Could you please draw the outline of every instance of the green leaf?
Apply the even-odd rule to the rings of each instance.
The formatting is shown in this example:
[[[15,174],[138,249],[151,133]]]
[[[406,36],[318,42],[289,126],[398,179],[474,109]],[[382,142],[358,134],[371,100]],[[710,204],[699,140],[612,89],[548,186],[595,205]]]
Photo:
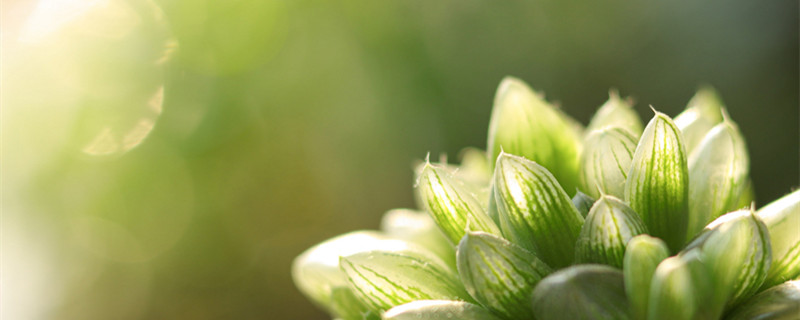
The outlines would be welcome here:
[[[454,248],[449,241],[439,229],[428,213],[407,209],[392,209],[385,213],[381,221],[381,229],[387,236],[398,239],[409,241],[418,244],[434,253],[450,266],[455,267],[455,252]]]
[[[609,98],[598,110],[594,115],[585,131],[590,133],[595,130],[599,130],[608,127],[618,127],[625,130],[636,139],[641,135],[643,128],[642,122],[637,113],[633,110],[631,99],[621,99],[618,92],[613,90],[609,92]]]
[[[383,312],[395,306],[418,300],[449,300],[460,299],[471,301],[460,282],[457,275],[443,264],[430,260],[422,256],[413,254],[379,251],[371,251],[356,254],[341,258],[340,266],[357,297],[368,305],[373,311]]]
[[[581,157],[580,177],[583,188],[591,197],[598,198],[601,193],[612,195],[620,198],[624,197],[626,179],[637,144],[637,139],[624,129],[616,127],[606,127],[600,130],[593,131],[586,139]]]
[[[467,302],[462,301],[440,300],[420,300],[394,307],[382,315],[382,320],[424,320],[447,319],[478,320],[500,320],[487,310],[477,305]]]
[[[625,288],[626,294],[631,306],[631,312],[634,319],[645,319],[647,315],[647,311],[651,284],[653,276],[658,265],[669,256],[669,250],[663,241],[645,234],[633,237],[628,243],[625,252],[623,264],[623,269]]]
[[[596,263],[610,265],[622,269],[624,255],[628,241],[635,236],[647,232],[646,227],[637,214],[618,198],[608,195],[604,195],[597,200],[587,216],[576,243],[575,263]]]
[[[761,288],[767,288],[790,279],[794,279],[800,276],[800,190],[796,190],[758,210],[757,214],[766,225],[769,231],[772,253],[772,261],[767,278]]]
[[[753,319],[766,320],[796,320],[800,314],[800,281],[799,280],[789,281],[771,288],[754,296],[738,307],[731,311],[726,319],[729,320],[749,320]]]
[[[708,225],[703,232],[681,252],[682,256],[694,250],[699,250],[699,258],[708,268],[713,280],[715,292],[722,294],[727,302],[727,307],[733,306],[756,293],[766,278],[771,262],[771,253],[769,233],[765,224],[752,210],[747,209],[728,213],[718,218]]]
[[[552,271],[547,265],[530,252],[506,240],[487,233],[472,232],[465,235],[459,244],[457,252],[458,270],[462,280],[468,292],[479,302],[490,310],[508,319],[532,319],[533,315],[528,298],[538,282]]]
[[[381,319],[379,315],[368,309],[366,305],[354,295],[353,290],[347,286],[333,288],[331,296],[331,313],[342,320],[374,320]]]
[[[534,253],[550,266],[556,268],[568,266],[574,258],[574,246],[584,220],[572,204],[571,200],[552,175],[544,167],[522,157],[501,153],[497,160],[494,178],[494,194],[502,231],[506,238]]]
[[[694,258],[684,259],[678,255],[663,260],[655,270],[650,287],[650,293],[648,297],[647,320],[669,320],[714,319],[719,317],[703,318],[706,313],[703,309],[710,307],[707,303],[711,301],[710,292],[713,288],[708,278],[709,274],[707,269]]]
[[[593,198],[587,195],[580,191],[577,191],[575,195],[572,199],[572,203],[581,215],[584,219],[588,214],[595,201]]]
[[[689,158],[689,176],[690,180],[689,205],[689,220],[688,235],[694,235],[703,229],[705,225],[722,214],[738,209],[739,200],[747,185],[749,170],[749,158],[744,140],[736,125],[731,121],[726,119],[711,130]]]
[[[572,192],[578,184],[578,165],[580,146],[580,136],[575,129],[573,123],[562,113],[533,91],[527,84],[520,80],[512,77],[506,77],[499,86],[495,97],[493,109],[489,127],[488,148],[489,161],[492,165],[501,151],[521,156],[538,163],[548,169],[556,177],[563,188]]]
[[[633,209],[641,216],[651,235],[657,236],[665,241],[673,253],[679,250],[685,242],[688,219],[688,193],[689,185],[687,159],[680,132],[668,116],[657,111],[645,129],[634,154],[625,187],[625,198]]]
[[[487,214],[480,202],[463,184],[460,180],[453,178],[446,169],[426,162],[421,169],[417,184],[418,195],[427,211],[454,246],[467,231],[482,231],[499,235],[501,231]]]
[[[537,320],[588,319],[605,319],[622,320],[631,318],[628,312],[629,306],[625,295],[622,272],[612,267],[601,265],[576,265],[556,272],[548,276],[539,283],[534,290],[532,297],[533,310]]]
[[[690,100],[686,108],[682,113],[675,117],[675,123],[682,133],[685,143],[685,148],[690,155],[700,143],[706,135],[714,126],[723,121],[722,113],[721,111],[724,107],[718,95],[714,89],[710,87],[702,87]]]
[[[749,206],[756,201],[755,196],[755,192],[753,184],[752,179],[748,179],[745,188],[740,197],[736,208],[744,208]]]
[[[292,266],[292,277],[299,290],[313,302],[326,310],[331,311],[332,292],[336,288],[348,286],[346,275],[340,270],[339,263],[340,256],[346,256],[361,252],[376,250],[382,250],[400,252],[416,252],[420,254],[434,255],[425,249],[406,241],[392,239],[376,231],[354,231],[325,241],[305,251],[294,260]]]

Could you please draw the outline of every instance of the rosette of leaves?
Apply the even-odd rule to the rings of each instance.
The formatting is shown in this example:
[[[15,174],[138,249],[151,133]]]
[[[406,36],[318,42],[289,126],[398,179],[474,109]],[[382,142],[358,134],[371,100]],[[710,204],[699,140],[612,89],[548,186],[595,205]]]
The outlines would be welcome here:
[[[754,207],[746,142],[715,91],[703,87],[675,119],[654,109],[652,118],[644,125],[630,102],[614,91],[585,128],[519,79],[504,78],[496,93],[488,137],[488,152],[468,148],[460,165],[425,161],[416,168],[415,194],[420,210],[396,209],[386,212],[379,231],[358,231],[330,239],[306,251],[294,261],[292,274],[298,289],[323,310],[338,319],[662,319],[797,319],[800,315],[800,190],[759,208]]]

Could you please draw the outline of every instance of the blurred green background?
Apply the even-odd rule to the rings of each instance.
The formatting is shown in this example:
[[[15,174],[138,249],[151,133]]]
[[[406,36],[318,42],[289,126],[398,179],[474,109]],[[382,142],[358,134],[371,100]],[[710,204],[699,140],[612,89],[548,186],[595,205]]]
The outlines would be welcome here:
[[[519,76],[585,124],[612,87],[637,99],[636,109],[646,122],[652,115],[648,104],[674,117],[702,83],[715,86],[748,140],[758,204],[765,204],[798,186],[800,152],[798,100],[798,1],[471,1],[356,1],[66,0],[2,1],[2,316],[6,319],[325,319],[291,284],[289,269],[292,258],[317,242],[349,230],[377,228],[381,213],[392,208],[413,206],[411,164],[428,153],[454,156],[466,145],[484,148],[492,99],[499,80],[506,75]]]

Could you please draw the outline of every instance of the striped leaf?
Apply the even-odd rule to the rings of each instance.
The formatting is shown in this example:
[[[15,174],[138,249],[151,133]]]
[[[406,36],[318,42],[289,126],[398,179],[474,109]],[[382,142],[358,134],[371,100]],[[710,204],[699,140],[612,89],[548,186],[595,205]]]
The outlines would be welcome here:
[[[382,316],[382,320],[425,320],[448,319],[477,320],[500,320],[489,311],[477,305],[468,302],[447,300],[420,300],[394,307],[386,312]]]
[[[574,128],[573,122],[533,91],[527,84],[520,80],[512,77],[506,77],[499,86],[495,98],[489,128],[487,153],[493,166],[497,157],[501,151],[521,156],[538,163],[548,169],[558,180],[565,190],[572,192],[578,184],[578,160],[580,148],[580,136]]]
[[[766,288],[788,280],[800,277],[800,189],[777,200],[758,210],[757,214],[764,222],[769,230],[772,253],[772,261],[767,278],[762,288]]]
[[[736,210],[740,199],[747,185],[749,170],[749,159],[744,140],[736,125],[731,120],[727,119],[711,130],[689,158],[689,176],[690,180],[689,205],[689,226],[687,235],[691,236],[701,231],[706,224],[724,213]]]
[[[518,156],[502,153],[497,160],[494,178],[494,194],[502,231],[506,238],[534,253],[551,267],[558,268],[568,266],[574,258],[574,246],[584,220],[572,204],[571,200],[552,175],[543,167],[534,162]]]
[[[627,244],[623,264],[623,269],[625,288],[626,294],[631,306],[631,312],[634,319],[645,319],[647,316],[647,311],[651,284],[653,276],[658,265],[669,256],[669,251],[665,243],[659,239],[644,234],[633,237]]]
[[[327,310],[331,311],[333,289],[341,287],[348,287],[346,275],[340,270],[339,262],[340,256],[346,256],[361,252],[376,250],[381,250],[399,252],[416,252],[420,254],[429,254],[434,260],[433,254],[424,249],[410,242],[392,239],[378,232],[372,231],[354,231],[325,241],[305,251],[292,262],[292,277],[299,290],[312,301]]]
[[[500,230],[488,215],[478,199],[463,184],[460,180],[453,178],[446,169],[426,162],[421,169],[417,184],[418,197],[422,200],[423,205],[436,223],[453,245],[457,244],[467,231],[482,231],[499,235]]]
[[[585,131],[590,133],[595,130],[599,130],[608,127],[617,127],[625,130],[636,139],[642,134],[643,126],[638,114],[633,110],[631,99],[621,99],[617,91],[609,91],[609,98],[597,111],[593,116]]]
[[[458,271],[467,290],[475,299],[490,310],[507,319],[528,319],[533,318],[529,297],[533,289],[540,280],[552,271],[549,267],[530,252],[504,239],[486,233],[472,232],[464,236],[459,244],[457,252],[457,259]]]
[[[641,217],[651,234],[664,240],[673,253],[678,251],[685,242],[688,219],[688,172],[687,159],[680,132],[668,116],[657,111],[645,129],[634,154],[625,187],[625,199],[630,205]]]
[[[617,269],[602,265],[576,265],[556,272],[543,279],[536,287],[532,295],[532,302],[534,313],[538,320],[586,319],[599,320],[597,319],[622,320],[631,318],[628,312],[629,305],[625,296],[622,272]]]
[[[444,265],[414,254],[379,251],[371,251],[356,254],[341,258],[340,267],[347,276],[348,281],[356,296],[367,304],[373,311],[384,312],[390,308],[417,300],[447,300],[458,299],[471,300],[459,281],[458,276]]]
[[[583,189],[590,197],[599,198],[601,193],[615,196],[620,198],[624,197],[626,179],[637,144],[637,139],[621,127],[607,127],[600,130],[593,131],[586,139],[581,157],[580,176]]]
[[[597,200],[591,209],[582,228],[576,243],[576,263],[593,263],[606,264],[619,268],[623,268],[623,259],[628,241],[635,236],[647,232],[646,227],[637,214],[628,206],[617,198],[609,195],[604,195]]]
[[[769,319],[778,320],[782,319],[789,320],[797,320],[800,316],[800,280],[789,281],[771,288],[754,296],[741,305],[730,312],[726,319],[731,320]]]
[[[765,280],[771,263],[771,253],[769,233],[765,224],[753,211],[748,209],[728,213],[718,218],[708,225],[705,230],[682,251],[680,255],[684,255],[694,250],[698,250],[700,255],[699,260],[705,264],[712,276],[716,293],[724,295],[728,307],[734,306],[756,293]]]
[[[687,152],[691,154],[711,129],[723,120],[722,113],[723,105],[721,100],[715,90],[710,87],[702,87],[690,100],[686,108],[682,113],[675,117],[675,123],[682,133]]]

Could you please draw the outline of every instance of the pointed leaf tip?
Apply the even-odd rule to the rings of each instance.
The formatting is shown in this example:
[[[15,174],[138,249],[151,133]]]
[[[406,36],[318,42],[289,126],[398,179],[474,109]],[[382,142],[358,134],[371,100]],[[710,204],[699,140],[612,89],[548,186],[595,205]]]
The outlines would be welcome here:
[[[643,133],[632,159],[625,185],[625,200],[630,203],[631,208],[640,215],[651,234],[664,240],[673,252],[676,252],[684,245],[688,223],[688,202],[689,180],[687,159],[680,132],[670,118],[664,114],[657,113],[648,124]]]
[[[467,230],[476,231],[483,231],[495,234],[500,234],[500,230],[487,214],[481,203],[460,180],[455,178],[444,168],[431,164],[426,164],[420,173],[417,191],[417,195],[425,208],[439,227],[453,244],[457,244]]]

